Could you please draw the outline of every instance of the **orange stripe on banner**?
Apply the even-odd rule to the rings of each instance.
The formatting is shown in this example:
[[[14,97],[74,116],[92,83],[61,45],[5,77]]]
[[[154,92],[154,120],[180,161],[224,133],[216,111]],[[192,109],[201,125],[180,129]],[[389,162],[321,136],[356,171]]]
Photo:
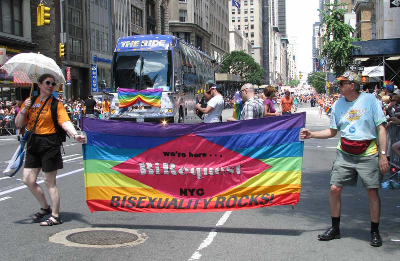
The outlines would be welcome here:
[[[143,199],[122,197],[124,198],[114,198],[111,200],[87,200],[87,204],[91,212],[100,211],[120,211],[131,212],[154,213],[165,213],[178,212],[182,213],[189,212],[212,212],[232,210],[237,210],[250,209],[282,205],[294,205],[298,203],[300,195],[299,193],[295,193],[291,194],[284,194],[266,198],[258,197],[253,200],[248,199],[228,198],[220,197],[218,201],[194,200],[174,199],[173,201],[164,199],[160,200],[146,201]]]
[[[154,189],[143,188],[111,187],[86,187],[86,200],[108,200],[115,196],[130,196],[152,198],[167,198],[171,199],[175,197],[168,195]],[[214,196],[213,199],[214,201],[218,197],[232,197],[230,196],[241,197],[247,195],[252,195],[273,194],[278,195],[294,193],[300,193],[300,185],[278,185],[274,186],[264,186],[244,188],[237,189],[233,189],[224,193]],[[181,197],[185,199],[185,196]]]

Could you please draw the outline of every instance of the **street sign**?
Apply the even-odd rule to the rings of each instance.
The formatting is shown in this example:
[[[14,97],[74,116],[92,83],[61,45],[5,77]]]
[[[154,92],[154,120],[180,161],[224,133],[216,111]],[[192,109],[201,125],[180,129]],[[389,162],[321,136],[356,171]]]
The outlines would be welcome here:
[[[97,79],[97,65],[91,65],[91,89],[92,93],[94,92],[98,92]]]
[[[358,70],[357,69],[357,65],[349,65],[349,70],[354,71]]]
[[[360,66],[353,64],[351,65],[349,65],[349,70],[354,71],[362,71],[364,70],[364,66]]]

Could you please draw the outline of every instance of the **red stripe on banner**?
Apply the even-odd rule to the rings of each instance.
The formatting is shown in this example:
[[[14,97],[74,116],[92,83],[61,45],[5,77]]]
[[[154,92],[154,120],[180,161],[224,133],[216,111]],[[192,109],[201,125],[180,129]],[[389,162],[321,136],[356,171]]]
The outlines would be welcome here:
[[[228,198],[226,197],[218,197],[206,199],[179,199],[173,198],[167,201],[167,200],[155,198],[139,197],[140,198],[125,196],[113,196],[111,200],[87,200],[87,204],[91,212],[100,211],[117,211],[134,212],[153,213],[196,212],[213,212],[233,210],[240,210],[283,205],[295,205],[299,202],[300,193],[292,193],[290,194],[275,195],[271,194],[245,196],[238,198],[233,196]]]
[[[27,74],[23,72],[16,72],[14,73],[13,74],[14,82],[14,86],[23,87],[29,87],[33,84],[32,83],[29,78]]]

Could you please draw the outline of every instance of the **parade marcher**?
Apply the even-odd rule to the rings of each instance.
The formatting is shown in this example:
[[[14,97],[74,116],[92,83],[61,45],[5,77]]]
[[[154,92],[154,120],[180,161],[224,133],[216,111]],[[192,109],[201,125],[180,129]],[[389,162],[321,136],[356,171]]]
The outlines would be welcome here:
[[[285,96],[281,99],[280,108],[280,112],[283,114],[291,114],[291,112],[292,108],[295,112],[294,101],[293,103],[293,98],[290,97],[290,91],[286,90],[288,91],[285,91]]]
[[[338,78],[340,93],[344,96],[335,102],[332,108],[332,112],[329,129],[312,132],[307,129],[302,130],[300,136],[303,139],[315,138],[320,139],[332,138],[336,135],[338,131],[341,131],[341,137],[336,154],[336,158],[331,172],[330,205],[332,220],[332,227],[322,234],[318,235],[318,239],[322,241],[326,240],[339,239],[341,236],[339,227],[340,223],[341,209],[341,194],[343,186],[356,186],[358,176],[362,181],[363,185],[366,189],[368,196],[370,209],[371,227],[371,246],[378,247],[382,245],[382,240],[379,233],[379,225],[381,204],[378,190],[381,186],[382,174],[389,170],[389,166],[386,154],[386,132],[385,125],[386,119],[380,106],[379,103],[373,94],[360,93],[360,88],[361,80],[359,76],[351,71],[348,71]]]
[[[214,84],[216,85],[211,85],[211,86],[207,92],[207,94],[211,95],[212,98],[207,102],[207,107],[203,108],[199,102],[196,106],[196,109],[203,113],[204,115],[204,123],[222,122],[221,121],[221,115],[224,108],[224,100],[222,95],[222,91],[220,87],[221,86]]]
[[[255,91],[254,86],[250,83],[246,83],[241,87],[240,94],[244,104],[243,108],[241,112],[240,120],[244,120],[260,118],[264,117],[264,112],[265,110],[263,101],[255,96]],[[228,121],[235,121],[237,120],[233,118],[229,118]]]
[[[32,102],[31,98],[26,99],[20,111],[15,120],[16,127],[20,128],[27,124],[27,129],[33,132],[28,139],[27,144],[25,163],[23,173],[23,181],[39,202],[41,207],[39,212],[32,217],[33,221],[39,222],[47,215],[52,215],[45,221],[39,224],[45,226],[57,225],[62,223],[59,213],[60,201],[59,192],[56,185],[56,180],[57,170],[63,168],[63,164],[61,152],[61,141],[56,131],[52,116],[51,105],[55,99],[52,94],[56,85],[54,76],[50,74],[43,74],[38,79],[38,86],[40,90],[40,95]],[[57,118],[58,124],[78,142],[85,143],[85,135],[78,135],[68,116],[62,103],[58,101],[57,112]],[[37,176],[42,169],[43,175],[52,206],[48,204],[42,189],[37,183]]]
[[[102,112],[103,118],[104,119],[109,119],[110,115],[110,100],[109,102],[108,97],[107,99],[106,97],[102,103],[101,114]]]
[[[95,114],[94,116],[95,111],[96,101],[94,100],[92,95],[90,95],[87,97],[89,98],[84,101],[84,111],[86,115],[86,117],[93,118],[95,118]]]
[[[275,111],[274,105],[272,101],[273,100],[275,96],[276,90],[273,86],[267,86],[264,90],[264,94],[266,98],[264,102],[264,117],[272,116],[276,116],[281,115],[281,114]]]

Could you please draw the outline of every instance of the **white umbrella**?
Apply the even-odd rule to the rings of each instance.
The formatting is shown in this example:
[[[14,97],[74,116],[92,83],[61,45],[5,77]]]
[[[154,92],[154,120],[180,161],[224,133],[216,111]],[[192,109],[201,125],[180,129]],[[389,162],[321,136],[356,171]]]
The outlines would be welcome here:
[[[16,75],[22,73],[20,72],[24,73],[28,76],[32,83],[37,83],[37,78],[44,74],[50,74],[54,76],[57,84],[65,83],[65,79],[61,69],[60,68],[53,59],[38,53],[21,53],[14,56],[9,60],[0,68],[6,71],[8,75]]]

